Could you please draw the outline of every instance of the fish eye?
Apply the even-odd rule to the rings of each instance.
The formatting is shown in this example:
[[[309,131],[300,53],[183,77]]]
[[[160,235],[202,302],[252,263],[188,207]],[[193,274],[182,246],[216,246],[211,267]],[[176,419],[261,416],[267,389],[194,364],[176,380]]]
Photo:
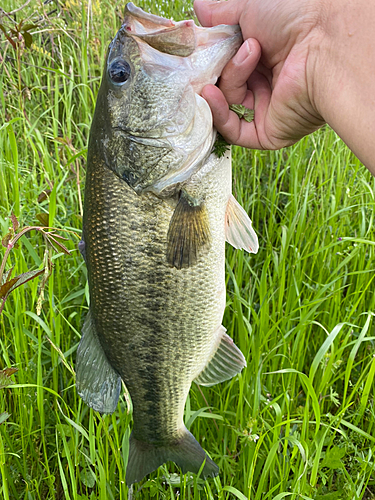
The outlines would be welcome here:
[[[130,76],[131,70],[130,65],[124,60],[116,60],[108,67],[108,74],[111,80],[115,84],[120,85],[126,82]]]

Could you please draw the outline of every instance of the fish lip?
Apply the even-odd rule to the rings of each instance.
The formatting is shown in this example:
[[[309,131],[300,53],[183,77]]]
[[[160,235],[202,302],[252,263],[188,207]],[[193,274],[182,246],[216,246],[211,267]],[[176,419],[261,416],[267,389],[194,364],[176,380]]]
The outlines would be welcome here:
[[[164,18],[144,11],[140,8],[136,6],[131,2],[128,2],[125,7],[125,15],[123,25],[127,25],[131,17],[148,22],[151,24],[162,26],[167,28],[174,29],[179,26],[184,26],[190,28],[194,26],[198,37],[197,43],[199,45],[207,32],[216,33],[224,32],[228,34],[234,35],[241,32],[240,25],[227,25],[223,24],[208,28],[196,26],[193,20],[190,19],[176,22],[171,19]],[[148,31],[154,31],[154,29],[148,29],[147,26],[143,25],[144,29]]]
[[[239,25],[228,25],[222,24],[212,27],[208,28],[195,26],[196,35],[197,39],[197,47],[206,47],[227,39],[237,37],[242,37],[242,33]]]
[[[242,39],[241,28],[237,25],[227,25],[223,24],[209,28],[196,26],[193,20],[185,20],[176,22],[153,14],[148,13],[137,7],[132,3],[128,3],[125,8],[125,17],[121,28],[124,34],[135,39],[139,43],[141,40],[163,52],[184,57],[189,57],[193,52],[203,50],[211,46],[229,39],[235,38]],[[171,36],[179,40],[177,49],[170,44]],[[164,49],[160,48],[164,45]]]
[[[144,11],[140,8],[136,6],[131,2],[130,2],[125,5],[125,13],[124,24],[126,24],[127,18],[129,16],[136,17],[134,18],[142,19],[147,22],[158,25],[168,27],[172,27],[176,24],[173,20],[164,18]]]

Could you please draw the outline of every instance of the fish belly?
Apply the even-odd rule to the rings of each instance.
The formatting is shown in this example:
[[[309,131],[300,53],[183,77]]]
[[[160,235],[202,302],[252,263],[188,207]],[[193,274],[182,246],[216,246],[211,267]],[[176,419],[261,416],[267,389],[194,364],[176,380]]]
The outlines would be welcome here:
[[[85,204],[84,237],[90,288],[90,310],[99,341],[110,364],[124,381],[132,399],[134,421],[133,438],[159,446],[175,442],[185,430],[183,419],[184,406],[191,383],[205,367],[219,332],[225,304],[225,211],[231,191],[231,166],[229,157],[218,159],[212,155],[190,184],[199,184],[207,208],[211,237],[211,247],[201,255],[193,266],[185,269],[177,269],[169,266],[166,259],[167,232],[174,208],[172,204],[150,193],[138,195],[100,161],[92,160],[87,174]]]

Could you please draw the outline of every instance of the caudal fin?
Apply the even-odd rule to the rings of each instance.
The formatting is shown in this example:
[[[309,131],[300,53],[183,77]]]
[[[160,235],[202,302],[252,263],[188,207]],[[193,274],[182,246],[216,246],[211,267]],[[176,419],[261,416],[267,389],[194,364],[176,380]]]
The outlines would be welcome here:
[[[126,474],[126,481],[128,485],[141,481],[146,475],[152,472],[167,461],[173,461],[181,468],[183,473],[189,472],[198,473],[204,461],[205,463],[200,477],[205,479],[210,476],[215,477],[219,471],[218,467],[207,455],[191,433],[186,429],[182,438],[177,442],[171,445],[159,447],[137,440],[131,434],[130,439],[129,459]]]

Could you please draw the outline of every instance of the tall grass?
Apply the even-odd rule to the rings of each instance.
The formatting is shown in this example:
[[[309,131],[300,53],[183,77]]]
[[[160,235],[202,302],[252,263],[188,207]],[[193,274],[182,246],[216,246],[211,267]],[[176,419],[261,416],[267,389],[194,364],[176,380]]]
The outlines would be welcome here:
[[[189,474],[182,477],[177,467],[168,463],[133,488],[133,498],[275,500],[317,499],[369,500],[375,498],[374,329],[374,179],[328,127],[280,152],[249,151],[233,148],[234,193],[250,215],[260,239],[260,251],[254,257],[227,247],[227,306],[223,324],[247,357],[247,369],[231,381],[209,388],[192,387],[186,407],[185,422],[221,468],[219,477],[205,482]],[[0,391],[0,411],[11,415],[0,427],[0,499],[128,499],[125,477],[131,416],[125,392],[113,416],[100,416],[83,403],[75,391],[74,359],[87,306],[86,270],[77,248],[82,216],[82,194],[87,141],[106,48],[119,26],[124,4],[101,1],[46,3],[35,0],[9,18],[0,13],[0,24],[14,28],[13,21],[36,24],[30,31],[34,42],[28,50],[18,43],[14,49],[3,35],[0,39],[0,224],[3,237],[7,233],[12,211],[23,226],[37,224],[36,214],[47,213],[50,226],[69,231],[70,256],[54,252],[52,274],[47,284],[41,314],[37,316],[38,284],[35,279],[11,293],[0,319],[0,368],[17,367],[13,385]],[[30,233],[12,253],[8,265],[17,274],[42,267],[45,248],[41,235]],[[153,13],[179,18],[192,17],[190,2],[143,1],[137,4]],[[2,7],[7,13],[19,7],[19,2],[3,0]],[[48,189],[47,198],[38,196]]]

